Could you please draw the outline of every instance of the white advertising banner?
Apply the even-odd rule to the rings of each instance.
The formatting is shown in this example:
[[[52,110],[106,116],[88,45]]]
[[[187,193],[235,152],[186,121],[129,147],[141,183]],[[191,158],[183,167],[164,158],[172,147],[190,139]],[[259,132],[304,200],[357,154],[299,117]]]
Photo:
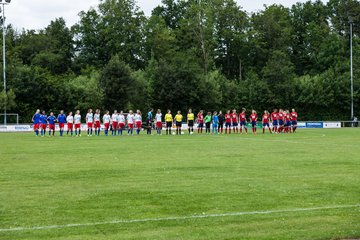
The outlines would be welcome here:
[[[331,128],[341,128],[341,122],[324,122],[324,123],[323,127],[328,129]]]
[[[306,122],[298,122],[297,125],[298,128],[306,128]]]

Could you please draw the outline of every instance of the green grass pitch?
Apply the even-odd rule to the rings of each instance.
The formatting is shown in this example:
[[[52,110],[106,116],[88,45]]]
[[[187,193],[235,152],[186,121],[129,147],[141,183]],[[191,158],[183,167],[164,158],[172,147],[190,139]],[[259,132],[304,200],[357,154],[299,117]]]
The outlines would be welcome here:
[[[204,135],[161,136],[73,137],[37,138],[32,134],[0,134],[0,239],[81,239],[85,240],[96,239],[243,239],[329,239],[360,238],[360,129],[341,129],[337,130],[299,130],[298,134],[274,135],[222,135],[218,136]]]

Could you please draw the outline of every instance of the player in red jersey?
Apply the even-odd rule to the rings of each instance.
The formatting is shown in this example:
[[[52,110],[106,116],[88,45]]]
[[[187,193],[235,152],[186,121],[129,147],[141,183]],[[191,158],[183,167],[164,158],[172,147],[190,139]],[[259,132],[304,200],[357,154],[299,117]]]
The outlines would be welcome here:
[[[277,133],[278,129],[278,110],[276,109],[275,108],[271,114],[271,119],[273,127],[272,126],[272,131],[275,133]]]
[[[289,110],[285,110],[284,114],[285,120],[285,124],[284,122],[285,130],[284,128],[285,133],[291,133],[291,116]]]
[[[232,112],[231,117],[233,130],[234,134],[235,132],[238,133],[238,116],[235,108]]]
[[[242,108],[242,112],[239,114],[240,128],[240,132],[242,135],[243,129],[244,128],[247,135],[248,132],[246,118],[246,109],[244,108]]]
[[[256,134],[257,128],[257,118],[258,118],[257,114],[255,110],[252,110],[252,114],[250,116],[250,122],[251,120],[253,134]]]
[[[280,108],[278,115],[278,123],[279,121],[278,133],[281,133],[284,129],[284,122],[285,118],[284,111],[281,109]]]
[[[262,117],[263,133],[264,135],[265,133],[266,126],[269,130],[270,134],[272,134],[272,130],[271,130],[269,122],[270,120],[270,116],[268,111],[264,111],[264,113]]]
[[[229,133],[230,135],[231,131],[231,116],[230,111],[229,109],[225,115],[225,134]]]
[[[297,128],[297,121],[298,115],[296,111],[294,110],[296,109],[292,109],[291,116],[292,125],[292,129],[293,133],[295,133]]]
[[[197,115],[198,131],[198,133],[202,133],[203,132],[204,122],[203,110],[201,110]]]

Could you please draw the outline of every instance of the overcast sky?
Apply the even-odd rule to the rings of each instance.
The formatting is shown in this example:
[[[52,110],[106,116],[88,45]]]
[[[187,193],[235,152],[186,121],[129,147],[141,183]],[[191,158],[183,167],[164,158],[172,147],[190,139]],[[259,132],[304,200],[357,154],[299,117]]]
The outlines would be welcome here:
[[[52,20],[58,17],[63,17],[69,26],[70,26],[79,21],[78,13],[83,10],[87,10],[92,6],[96,6],[99,1],[97,0],[12,0],[11,4],[7,6],[5,10],[6,14],[7,23],[10,23],[19,30],[23,28],[28,29],[35,29],[37,30],[46,27],[50,22]],[[305,0],[237,0],[240,5],[245,10],[249,12],[258,11],[256,10],[263,9],[263,4],[270,5],[275,3],[290,6],[297,2],[305,2]],[[160,4],[161,0],[137,0],[139,6],[144,11],[146,15],[150,15],[153,8]],[[328,0],[322,0],[326,2]]]

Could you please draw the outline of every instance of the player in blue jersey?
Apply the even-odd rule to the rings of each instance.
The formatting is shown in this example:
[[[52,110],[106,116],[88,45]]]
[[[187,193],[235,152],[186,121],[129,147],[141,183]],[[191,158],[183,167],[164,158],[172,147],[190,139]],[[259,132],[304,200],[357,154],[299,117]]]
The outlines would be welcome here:
[[[66,117],[66,115],[65,115],[63,110],[61,110],[59,115],[58,116],[57,121],[59,125],[60,132],[60,136],[62,137],[64,132],[65,123],[67,122]]]
[[[216,111],[213,113],[212,122],[212,133],[214,134],[218,134],[218,127],[219,121],[219,117]]]
[[[42,114],[40,116],[40,124],[41,132],[41,136],[44,137],[46,132],[47,126],[47,116],[45,111],[42,111]]]
[[[47,112],[43,111],[42,112],[40,115],[40,132],[42,137],[44,137],[46,132],[47,124],[47,118],[46,113]]]
[[[55,123],[57,120],[53,113],[54,112],[51,112],[49,118],[48,116],[47,120],[49,124],[49,136],[51,136],[51,132],[54,137],[55,133]]]
[[[34,131],[36,134],[37,137],[39,135],[40,119],[41,113],[40,115],[40,110],[38,109],[34,115],[32,119]]]

